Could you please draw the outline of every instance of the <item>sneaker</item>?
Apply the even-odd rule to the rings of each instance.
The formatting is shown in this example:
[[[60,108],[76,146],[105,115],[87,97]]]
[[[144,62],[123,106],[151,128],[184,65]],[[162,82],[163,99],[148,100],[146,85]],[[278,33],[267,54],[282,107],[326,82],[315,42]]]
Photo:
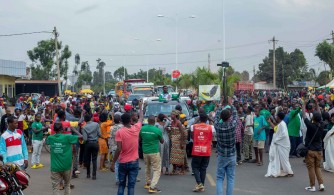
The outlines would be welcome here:
[[[320,184],[319,187],[319,191],[324,191],[325,190],[325,186],[322,184]]]
[[[34,169],[38,169],[39,167],[35,164],[30,168]]]
[[[146,183],[144,187],[144,189],[149,189],[150,188],[150,184]]]
[[[151,193],[159,193],[162,191],[160,189],[156,188],[149,188],[148,192]]]
[[[37,165],[37,168],[43,168],[44,166],[44,165],[40,163],[40,164]]]
[[[199,192],[203,190],[204,190],[204,188],[203,184],[198,184],[198,186],[197,184],[193,190],[193,192]]]
[[[79,175],[77,174],[80,174],[80,171],[78,170],[76,170],[75,173],[75,174]]]
[[[316,190],[315,186],[312,187],[308,186],[310,187],[306,187],[305,190],[312,192],[315,192]]]
[[[140,182],[141,180],[142,179],[136,178],[136,182]]]

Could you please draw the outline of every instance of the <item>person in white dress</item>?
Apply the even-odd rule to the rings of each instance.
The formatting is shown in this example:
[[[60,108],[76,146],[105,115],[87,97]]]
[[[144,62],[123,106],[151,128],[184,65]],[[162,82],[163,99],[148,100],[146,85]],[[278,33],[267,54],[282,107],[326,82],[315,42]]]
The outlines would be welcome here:
[[[334,128],[333,128],[329,131],[328,131],[323,141],[324,141],[325,154],[326,158],[326,162],[323,163],[324,170],[328,171],[329,172],[334,172]]]
[[[283,119],[284,119],[285,115],[284,113],[280,112],[279,112],[276,117],[277,123],[278,121],[277,129],[274,134],[270,148],[269,155],[269,163],[267,173],[264,177],[281,177],[285,176],[292,177],[294,174],[291,167],[289,160],[290,143],[289,138],[287,126]],[[269,120],[268,122],[273,126],[274,126],[272,122]]]

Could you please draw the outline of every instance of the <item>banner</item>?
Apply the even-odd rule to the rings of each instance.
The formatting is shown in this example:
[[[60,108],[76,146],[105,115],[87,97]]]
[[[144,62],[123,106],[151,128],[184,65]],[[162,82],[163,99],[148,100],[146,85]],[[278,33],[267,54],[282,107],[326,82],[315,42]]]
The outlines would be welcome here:
[[[221,90],[219,85],[199,85],[199,100],[210,101],[216,100],[220,100],[221,96]]]

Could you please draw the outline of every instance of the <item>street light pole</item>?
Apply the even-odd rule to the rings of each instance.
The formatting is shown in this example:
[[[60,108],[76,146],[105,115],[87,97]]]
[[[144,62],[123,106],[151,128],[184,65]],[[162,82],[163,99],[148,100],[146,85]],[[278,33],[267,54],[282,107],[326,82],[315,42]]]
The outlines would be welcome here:
[[[176,19],[175,17],[176,26],[175,24],[176,28],[176,41],[175,45],[176,49],[175,54],[176,52],[176,61],[175,70],[179,69],[178,68],[178,14],[176,14]]]
[[[171,17],[167,17],[163,15],[159,14],[158,16],[157,14],[157,17],[164,18],[172,19],[175,23],[175,37],[176,35],[175,42],[176,40],[175,45],[175,70],[178,70],[178,29],[179,21],[178,14],[176,14],[175,18]],[[194,15],[192,15],[186,18],[182,18],[185,19],[189,18],[193,19],[197,17]]]

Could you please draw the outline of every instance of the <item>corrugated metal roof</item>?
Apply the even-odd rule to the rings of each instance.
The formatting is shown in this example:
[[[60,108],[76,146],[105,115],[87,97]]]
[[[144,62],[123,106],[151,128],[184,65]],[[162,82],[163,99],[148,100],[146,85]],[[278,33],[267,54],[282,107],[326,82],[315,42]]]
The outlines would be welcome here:
[[[56,84],[59,83],[55,80],[16,80],[15,83],[18,84]]]
[[[17,77],[25,77],[26,75],[26,63],[21,61],[16,61],[6,60],[0,59],[0,75],[5,75]]]

